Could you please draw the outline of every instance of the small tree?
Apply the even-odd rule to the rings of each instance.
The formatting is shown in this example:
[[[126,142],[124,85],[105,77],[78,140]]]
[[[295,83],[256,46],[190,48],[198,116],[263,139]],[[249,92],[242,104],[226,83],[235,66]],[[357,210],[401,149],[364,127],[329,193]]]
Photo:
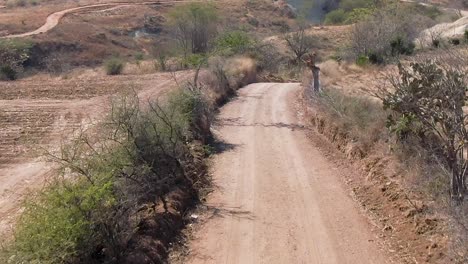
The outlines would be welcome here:
[[[200,3],[191,3],[189,4],[175,7],[170,13],[170,23],[173,29],[174,36],[178,43],[183,50],[186,57],[189,52],[196,53],[204,53],[208,51],[210,43],[217,33],[217,16],[215,8],[212,5]]]
[[[467,161],[468,133],[467,127],[468,116],[464,109],[467,105],[468,99],[467,92],[468,86],[466,71],[461,67],[450,66],[428,61],[421,63],[411,63],[409,67],[399,64],[399,75],[390,78],[391,87],[380,87],[378,96],[383,102],[384,108],[392,110],[393,114],[388,117],[388,128],[401,128],[401,124],[405,125],[407,131],[413,132],[418,137],[423,140],[430,138],[435,138],[435,144],[451,173],[451,185],[450,192],[453,199],[459,202],[463,201],[464,197],[467,193],[468,159]]]
[[[307,26],[304,22],[300,27],[298,31],[291,33],[285,35],[284,38],[288,47],[295,57],[294,60],[298,63],[300,62],[302,57],[310,51],[314,46],[316,42],[314,38],[306,33]]]
[[[125,66],[125,63],[121,60],[118,58],[112,58],[106,61],[105,62],[105,70],[108,76],[109,75],[117,75],[121,74]]]
[[[9,80],[16,80],[18,73],[22,72],[24,63],[29,59],[29,54],[32,46],[30,42],[19,41],[8,40],[4,41],[0,41],[0,79]]]

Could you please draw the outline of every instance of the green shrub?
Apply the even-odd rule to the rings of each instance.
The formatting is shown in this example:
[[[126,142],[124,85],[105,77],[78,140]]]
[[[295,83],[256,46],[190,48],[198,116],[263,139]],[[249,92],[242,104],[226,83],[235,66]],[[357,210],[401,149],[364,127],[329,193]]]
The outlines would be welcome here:
[[[337,9],[328,13],[325,17],[324,23],[326,24],[333,25],[339,25],[344,23],[347,19],[347,14],[345,10],[341,9]]]
[[[390,44],[391,50],[391,55],[393,56],[397,56],[401,54],[406,55],[410,55],[414,52],[415,46],[413,42],[406,41],[403,37],[398,36],[393,40],[392,40]]]
[[[4,65],[0,67],[0,80],[16,80],[17,78],[17,71],[10,66],[8,65]]]
[[[464,35],[464,39],[467,44],[468,42],[468,30],[465,30]]]
[[[216,44],[216,50],[224,55],[242,54],[252,48],[255,43],[253,39],[246,33],[242,31],[230,31],[232,32],[227,32],[222,35],[217,39]]]
[[[369,16],[373,14],[374,10],[375,9],[367,8],[356,8],[358,9],[354,9],[347,14],[346,19],[344,22],[346,24],[351,24],[356,23],[363,20],[367,19]]]
[[[15,80],[18,76],[23,70],[25,62],[29,59],[31,51],[33,45],[30,41],[18,40],[0,40],[0,80]]]
[[[124,68],[125,64],[121,59],[117,58],[111,58],[105,62],[105,70],[108,76],[109,75],[117,75],[121,74]]]
[[[356,9],[370,8],[374,6],[374,1],[370,0],[342,0],[340,3],[339,7],[344,10],[348,12],[352,11]]]
[[[357,65],[363,67],[368,65],[369,63],[369,58],[367,56],[363,55],[362,55],[357,58],[356,63]]]
[[[105,182],[100,182],[94,185],[89,182],[81,181],[74,183],[57,180],[49,185],[45,190],[32,199],[27,200],[24,212],[19,220],[15,234],[15,242],[14,247],[10,249],[13,256],[10,263],[64,263],[68,261],[87,254],[93,250],[92,245],[93,240],[97,239],[94,226],[98,223],[93,223],[91,215],[96,212],[102,211],[111,206],[114,200],[112,192],[112,184]]]
[[[141,62],[144,58],[144,54],[140,52],[139,52],[134,55],[135,61],[138,66],[140,66]]]
[[[182,63],[184,67],[194,68],[198,68],[201,65],[205,64],[207,59],[206,55],[204,54],[191,54],[184,58]]]

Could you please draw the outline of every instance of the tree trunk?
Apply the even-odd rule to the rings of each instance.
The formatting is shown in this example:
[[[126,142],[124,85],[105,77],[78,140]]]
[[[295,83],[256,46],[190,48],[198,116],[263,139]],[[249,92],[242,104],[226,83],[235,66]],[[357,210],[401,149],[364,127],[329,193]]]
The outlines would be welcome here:
[[[320,68],[316,66],[314,66],[312,67],[313,79],[313,91],[316,93],[320,92],[320,81],[319,77],[320,73]]]
[[[464,177],[463,172],[461,172],[457,169],[452,169],[451,190],[451,195],[453,200],[459,202],[463,202],[464,197],[465,193],[465,189],[466,187],[464,181]]]

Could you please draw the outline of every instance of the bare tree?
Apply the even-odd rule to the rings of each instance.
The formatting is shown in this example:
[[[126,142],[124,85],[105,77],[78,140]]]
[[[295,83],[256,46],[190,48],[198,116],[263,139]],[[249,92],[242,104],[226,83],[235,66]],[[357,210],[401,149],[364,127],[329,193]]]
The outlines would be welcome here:
[[[307,34],[306,30],[307,28],[306,24],[301,24],[299,30],[295,32],[286,34],[284,37],[286,43],[290,50],[295,56],[294,61],[297,63],[301,62],[301,58],[306,54],[313,48],[316,43],[315,39],[311,36]]]

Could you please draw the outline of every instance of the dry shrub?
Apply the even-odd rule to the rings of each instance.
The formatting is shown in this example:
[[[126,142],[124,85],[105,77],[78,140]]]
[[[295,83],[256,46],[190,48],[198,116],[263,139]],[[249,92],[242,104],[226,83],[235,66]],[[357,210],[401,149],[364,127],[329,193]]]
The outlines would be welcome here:
[[[136,75],[149,74],[157,72],[159,72],[159,68],[155,68],[155,62],[153,61],[142,61],[138,63],[140,64],[132,63],[128,63],[123,70],[122,73],[126,75]]]
[[[209,64],[208,71],[203,73],[200,77],[200,81],[207,89],[208,97],[216,104],[222,104],[240,88],[248,84],[255,82],[257,75],[256,64],[253,59],[246,57],[235,57],[227,59],[220,57],[214,57],[209,60]]]
[[[347,136],[356,140],[360,143],[365,150],[368,150],[385,137],[386,133],[385,124],[387,112],[383,110],[381,105],[365,96],[353,96],[344,94],[343,92],[335,89],[328,88],[323,90],[320,94],[312,94],[311,99],[316,106],[340,127],[347,132]]]

